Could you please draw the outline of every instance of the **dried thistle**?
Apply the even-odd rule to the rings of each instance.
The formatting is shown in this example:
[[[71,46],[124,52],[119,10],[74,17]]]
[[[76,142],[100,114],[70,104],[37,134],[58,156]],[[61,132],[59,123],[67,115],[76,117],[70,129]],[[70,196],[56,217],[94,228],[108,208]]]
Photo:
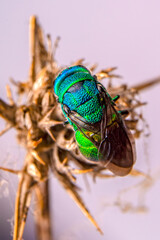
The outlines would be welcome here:
[[[22,170],[16,170],[0,167],[0,169],[19,175],[19,182],[16,197],[14,220],[14,234],[13,239],[18,240],[22,239],[23,233],[32,195],[34,194],[36,199],[35,210],[35,221],[37,233],[37,239],[52,239],[51,224],[49,206],[49,168],[53,172],[63,186],[80,208],[81,210],[97,229],[101,234],[102,231],[86,207],[78,191],[79,189],[75,183],[76,179],[74,175],[77,173],[83,173],[90,172],[95,176],[103,177],[107,176],[100,171],[96,171],[93,165],[90,165],[83,161],[75,141],[73,129],[69,126],[64,125],[64,118],[59,105],[56,100],[53,90],[53,86],[55,78],[62,68],[58,66],[54,58],[54,54],[58,43],[58,38],[53,47],[49,34],[47,37],[48,46],[45,48],[43,32],[34,15],[30,20],[30,47],[31,63],[29,71],[28,82],[15,82],[13,79],[12,82],[17,88],[18,101],[14,101],[10,87],[7,85],[7,93],[9,104],[0,99],[0,115],[6,122],[6,128],[0,132],[0,136],[11,128],[15,128],[17,132],[17,137],[18,143],[26,149],[26,155]],[[129,118],[125,120],[127,125],[133,132],[135,137],[139,137],[144,129],[139,129],[138,124],[140,120],[145,121],[142,115],[135,110],[145,104],[138,100],[137,96],[138,92],[154,84],[160,82],[159,78],[155,79],[143,84],[130,88],[126,85],[114,86],[111,81],[113,77],[120,77],[111,73],[115,68],[109,69],[105,69],[96,74],[98,79],[109,78],[107,89],[111,96],[115,96],[117,93],[121,96],[117,104],[117,109],[128,109],[130,113]],[[72,169],[69,162],[74,162],[80,169]],[[83,59],[80,59],[72,65],[82,64]],[[96,70],[94,64],[90,69],[92,71]],[[139,172],[134,171],[133,174],[139,174]],[[22,98],[24,103],[21,104]]]

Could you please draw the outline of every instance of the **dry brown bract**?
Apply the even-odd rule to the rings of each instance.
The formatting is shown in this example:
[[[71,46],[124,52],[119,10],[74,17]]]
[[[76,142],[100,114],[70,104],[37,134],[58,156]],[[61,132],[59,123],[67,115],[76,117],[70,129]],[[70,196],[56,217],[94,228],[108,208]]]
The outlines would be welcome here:
[[[58,67],[54,58],[54,53],[58,43],[58,38],[52,48],[50,36],[47,36],[48,47],[45,48],[42,30],[37,21],[36,17],[32,16],[30,20],[30,46],[31,64],[29,72],[29,77],[27,82],[15,82],[13,79],[12,82],[17,88],[18,97],[26,99],[24,104],[18,104],[13,100],[10,88],[11,87],[7,86],[7,93],[9,104],[0,99],[0,115],[6,122],[6,128],[1,131],[1,135],[13,127],[17,130],[17,135],[18,143],[22,145],[27,151],[24,163],[23,169],[18,171],[2,167],[0,169],[17,174],[19,177],[19,183],[16,198],[14,224],[14,234],[13,239],[18,240],[22,239],[24,229],[28,211],[33,193],[37,200],[35,206],[35,221],[37,233],[37,239],[46,240],[52,239],[49,205],[49,170],[50,168],[83,212],[102,234],[102,231],[84,204],[78,192],[78,188],[75,183],[75,178],[73,174],[80,173],[91,172],[95,174],[94,166],[84,162],[75,142],[74,133],[71,127],[64,124],[64,118],[59,105],[56,100],[53,90],[53,84],[57,75],[62,68]],[[111,78],[118,76],[110,73],[116,68],[110,68],[102,71],[96,74],[99,80],[107,77],[109,79],[108,88],[109,93],[114,96],[118,93],[122,97],[118,100],[117,107],[120,109],[129,109],[130,115],[126,122],[129,128],[133,130],[135,136],[139,136],[142,130],[138,130],[137,124],[140,119],[143,119],[142,115],[137,113],[134,109],[144,104],[137,100],[137,91],[141,90],[160,81],[159,79],[137,86],[133,88],[128,88],[126,84],[118,87],[112,86]],[[79,169],[72,169],[69,164],[71,161],[78,165]],[[82,59],[72,65],[82,64]],[[99,171],[96,176],[105,176]],[[91,71],[95,70],[95,66],[91,66]]]

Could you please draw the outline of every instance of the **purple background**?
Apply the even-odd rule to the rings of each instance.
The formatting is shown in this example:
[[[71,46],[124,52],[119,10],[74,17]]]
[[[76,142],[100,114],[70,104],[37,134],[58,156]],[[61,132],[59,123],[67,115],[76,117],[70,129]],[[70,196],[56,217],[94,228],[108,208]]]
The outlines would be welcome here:
[[[160,2],[157,0],[137,0],[133,1],[129,0],[93,0],[87,1],[83,0],[79,1],[72,0],[62,1],[54,0],[41,1],[43,0],[23,1],[17,0],[11,1],[7,0],[1,2],[0,15],[0,88],[0,97],[6,100],[5,86],[9,81],[9,77],[13,77],[17,80],[24,80],[28,77],[29,61],[28,29],[29,21],[29,17],[34,14],[38,16],[41,24],[46,34],[50,33],[53,41],[57,36],[61,36],[61,40],[56,53],[56,58],[59,65],[69,65],[71,62],[80,58],[85,58],[88,63],[98,63],[98,69],[114,66],[118,66],[117,74],[124,76],[120,81],[131,85],[160,75]],[[153,177],[156,181],[145,197],[145,204],[148,208],[148,212],[142,214],[135,212],[122,213],[118,207],[106,207],[107,203],[112,204],[120,190],[130,186],[138,182],[143,178],[134,178],[128,177],[111,180],[105,179],[97,180],[95,185],[90,177],[88,179],[90,186],[90,193],[87,189],[82,176],[78,177],[78,184],[83,188],[82,195],[86,204],[98,222],[104,232],[104,237],[100,235],[82,214],[76,205],[62,188],[54,177],[52,177],[52,199],[53,221],[55,239],[61,240],[82,239],[137,240],[148,240],[152,239],[157,240],[160,238],[160,229],[159,225],[160,219],[160,202],[159,174],[160,170],[159,157],[159,138],[160,134],[159,121],[160,114],[159,105],[159,101],[160,85],[140,95],[142,99],[149,103],[143,110],[144,115],[150,126],[151,136],[147,139],[144,138],[137,142],[137,152],[138,156],[135,168],[145,171],[148,169],[147,158],[144,152],[148,151],[149,161],[151,172]],[[7,182],[9,186],[9,196],[6,198],[1,190],[0,195],[0,238],[4,240],[11,239],[10,234],[10,225],[8,221],[13,216],[14,202],[14,198],[16,190],[17,177],[6,173],[0,173],[0,179],[4,178]],[[14,136],[15,132],[12,131],[0,138],[1,161],[0,165],[6,165],[17,168],[23,163],[24,155],[24,151],[16,143]],[[30,240],[35,239],[32,221],[33,210],[31,208],[25,231],[24,240]],[[132,189],[125,199],[135,205],[138,194],[138,190]],[[1,127],[3,127],[3,121],[0,121]]]

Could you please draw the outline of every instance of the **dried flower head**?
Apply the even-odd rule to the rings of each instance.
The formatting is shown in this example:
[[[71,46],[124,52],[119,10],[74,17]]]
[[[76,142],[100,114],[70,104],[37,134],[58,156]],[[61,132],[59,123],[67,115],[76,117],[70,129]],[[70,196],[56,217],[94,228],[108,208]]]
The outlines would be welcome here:
[[[0,116],[6,121],[6,128],[0,132],[0,136],[11,128],[15,128],[17,132],[17,137],[18,143],[26,149],[26,155],[22,170],[15,170],[2,167],[0,169],[14,173],[19,176],[19,183],[16,196],[14,223],[14,240],[22,239],[24,229],[28,211],[30,204],[32,195],[35,194],[36,199],[35,212],[35,219],[38,239],[52,239],[49,205],[49,191],[48,187],[49,181],[49,168],[52,171],[89,220],[93,223],[99,232],[102,233],[102,231],[86,207],[78,191],[79,189],[76,184],[75,174],[89,172],[97,177],[105,176],[100,170],[96,170],[93,165],[86,163],[80,153],[75,141],[74,132],[71,126],[63,124],[65,120],[60,107],[56,100],[53,88],[54,81],[57,75],[63,68],[58,66],[54,58],[54,53],[59,41],[58,37],[53,47],[49,34],[47,37],[47,47],[45,46],[43,32],[34,15],[30,20],[30,47],[31,63],[29,71],[28,82],[17,82],[13,80],[11,81],[17,88],[18,101],[14,101],[10,87],[7,85],[7,94],[9,102],[7,103],[0,99]],[[144,129],[139,129],[138,124],[141,119],[144,122],[143,116],[135,109],[145,104],[138,100],[137,96],[139,91],[155,83],[159,82],[159,79],[130,88],[126,85],[114,86],[112,82],[112,77],[120,77],[111,73],[116,68],[109,68],[95,74],[99,80],[108,77],[108,84],[107,88],[112,97],[119,94],[120,98],[117,103],[117,109],[128,109],[130,113],[129,117],[125,121],[128,127],[132,130],[135,137],[139,137]],[[74,162],[79,169],[73,169],[70,164]],[[76,61],[73,65],[82,64],[83,59]],[[96,66],[90,66],[90,71],[95,71]]]

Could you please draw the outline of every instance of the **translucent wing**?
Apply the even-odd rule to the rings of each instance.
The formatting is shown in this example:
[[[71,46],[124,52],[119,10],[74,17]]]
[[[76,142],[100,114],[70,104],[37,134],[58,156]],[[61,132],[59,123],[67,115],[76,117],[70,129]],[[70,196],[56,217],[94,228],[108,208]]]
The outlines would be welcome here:
[[[100,130],[100,122],[96,123],[90,123],[88,122],[76,112],[75,111],[71,111],[66,105],[63,105],[63,108],[65,112],[66,113],[68,118],[70,119],[72,123],[74,123],[77,127],[85,136],[87,138],[88,138],[98,149],[99,145],[92,137],[90,137],[84,133],[83,129],[87,130],[94,133],[98,133]]]
[[[121,116],[116,110],[114,106],[114,104],[111,100],[109,96],[101,84],[98,84],[103,110],[103,116],[101,122],[101,140],[102,140],[99,146],[99,151],[101,154],[101,161],[106,167],[117,175],[125,175],[129,173],[135,161],[135,153],[134,140],[132,135],[125,125],[123,120]]]

